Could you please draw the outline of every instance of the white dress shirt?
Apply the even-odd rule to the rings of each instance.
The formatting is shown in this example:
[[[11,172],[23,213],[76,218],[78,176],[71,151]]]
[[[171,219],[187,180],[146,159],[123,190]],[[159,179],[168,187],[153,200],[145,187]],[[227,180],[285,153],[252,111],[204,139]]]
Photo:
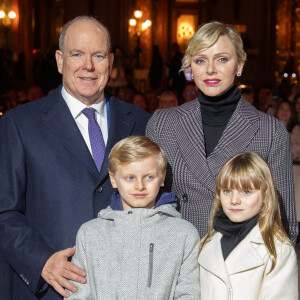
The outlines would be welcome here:
[[[92,152],[89,135],[88,128],[88,118],[81,112],[84,108],[88,107],[83,103],[69,94],[62,86],[62,96],[66,102],[77,125],[82,135],[91,154]],[[90,106],[96,110],[95,117],[101,129],[105,145],[107,144],[108,134],[107,114],[106,105],[104,94],[92,105]]]

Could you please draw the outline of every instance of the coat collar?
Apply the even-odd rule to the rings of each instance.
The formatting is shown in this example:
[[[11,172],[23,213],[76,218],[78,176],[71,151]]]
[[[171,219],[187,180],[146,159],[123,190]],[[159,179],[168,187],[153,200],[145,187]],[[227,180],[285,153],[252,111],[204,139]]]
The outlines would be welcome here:
[[[226,283],[230,283],[229,277],[230,275],[249,270],[260,266],[264,264],[263,260],[256,249],[258,244],[264,244],[257,224],[251,231],[229,255],[225,263],[224,261],[220,241],[222,234],[218,232],[215,233],[211,241],[207,243],[201,252],[199,258],[199,263],[201,267],[212,273],[217,276]]]
[[[259,116],[257,110],[245,100],[241,98],[236,109],[233,114],[226,127],[218,144],[208,158],[206,156],[204,136],[202,124],[201,107],[199,101],[195,100],[178,107],[177,112],[177,121],[175,125],[176,128],[175,132],[180,132],[176,136],[177,142],[184,159],[195,176],[200,179],[202,183],[212,191],[214,191],[214,186],[215,178],[219,170],[230,157],[245,150],[251,141],[258,129],[258,122]]]

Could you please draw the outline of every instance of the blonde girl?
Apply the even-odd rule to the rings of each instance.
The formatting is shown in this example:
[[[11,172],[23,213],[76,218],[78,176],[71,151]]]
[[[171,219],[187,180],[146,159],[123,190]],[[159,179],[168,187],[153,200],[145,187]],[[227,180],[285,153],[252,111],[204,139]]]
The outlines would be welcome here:
[[[202,240],[199,257],[200,271],[201,299],[216,299],[220,300],[231,299],[237,300],[280,299],[298,300],[298,278],[297,261],[295,251],[283,228],[280,215],[280,210],[272,176],[269,166],[259,154],[253,152],[237,154],[226,162],[217,176],[214,205],[208,234]]]

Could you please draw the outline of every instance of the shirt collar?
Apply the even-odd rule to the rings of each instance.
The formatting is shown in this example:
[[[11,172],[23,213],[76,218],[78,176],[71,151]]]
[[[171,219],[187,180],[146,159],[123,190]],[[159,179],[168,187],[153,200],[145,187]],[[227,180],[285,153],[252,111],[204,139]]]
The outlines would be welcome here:
[[[62,96],[64,99],[69,108],[74,119],[75,119],[81,114],[83,109],[87,107],[86,105],[68,93],[64,87],[62,87]],[[104,93],[103,93],[97,101],[92,105],[90,107],[94,108],[100,115],[101,117],[107,119],[106,104]]]

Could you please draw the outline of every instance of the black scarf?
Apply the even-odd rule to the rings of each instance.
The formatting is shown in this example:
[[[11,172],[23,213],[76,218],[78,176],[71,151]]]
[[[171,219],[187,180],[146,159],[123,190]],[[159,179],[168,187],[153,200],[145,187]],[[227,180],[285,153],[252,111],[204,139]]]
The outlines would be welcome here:
[[[258,215],[251,218],[242,222],[237,223],[233,222],[227,217],[222,208],[214,215],[214,229],[219,232],[223,234],[223,236],[221,239],[221,246],[224,259],[225,260],[231,252],[246,236],[255,226],[258,220]]]

